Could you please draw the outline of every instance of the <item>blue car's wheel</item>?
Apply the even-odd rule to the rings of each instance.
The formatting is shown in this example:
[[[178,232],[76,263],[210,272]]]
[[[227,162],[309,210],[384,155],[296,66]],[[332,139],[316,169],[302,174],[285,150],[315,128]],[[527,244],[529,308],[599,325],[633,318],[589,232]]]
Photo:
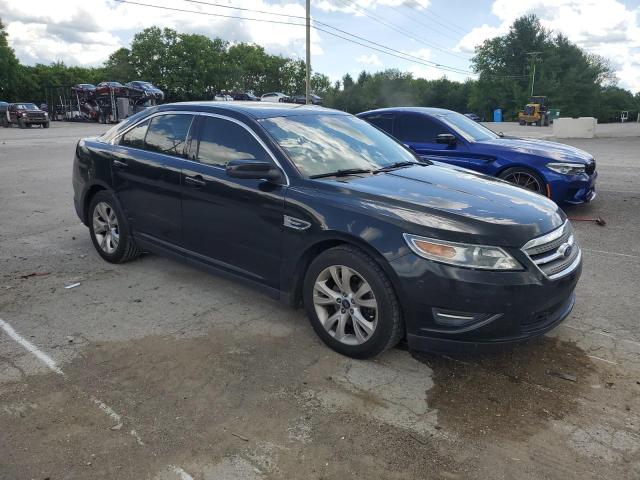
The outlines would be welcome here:
[[[542,194],[546,194],[546,184],[542,178],[535,172],[526,168],[520,167],[513,167],[507,169],[500,173],[499,178],[502,179],[526,189]]]

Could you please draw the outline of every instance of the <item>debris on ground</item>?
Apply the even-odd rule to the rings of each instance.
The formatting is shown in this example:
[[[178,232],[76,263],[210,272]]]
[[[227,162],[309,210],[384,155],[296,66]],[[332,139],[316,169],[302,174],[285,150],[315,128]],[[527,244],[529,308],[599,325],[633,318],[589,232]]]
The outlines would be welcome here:
[[[70,289],[75,288],[81,285],[81,283],[77,282],[78,283],[73,283],[65,286],[64,288],[66,289]]]
[[[602,217],[598,216],[596,217],[569,217],[569,220],[573,222],[573,221],[592,222],[600,226],[605,226],[606,222]]]
[[[50,274],[52,272],[32,272],[30,273],[22,275],[21,275],[17,278],[24,279],[30,278],[32,277],[45,276]]]
[[[232,435],[238,438],[243,441],[248,442],[249,442],[249,439],[238,434],[231,432],[231,436]]]
[[[562,372],[553,371],[549,370],[551,371],[547,371],[547,374],[553,376],[566,380],[574,382],[578,381],[577,380],[577,376],[573,374]]]

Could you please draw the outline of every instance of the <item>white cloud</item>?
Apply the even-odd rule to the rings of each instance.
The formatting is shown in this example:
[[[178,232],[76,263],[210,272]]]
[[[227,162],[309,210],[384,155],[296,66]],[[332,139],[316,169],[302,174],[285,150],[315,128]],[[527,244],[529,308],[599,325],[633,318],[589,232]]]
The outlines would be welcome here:
[[[304,56],[305,27],[285,24],[268,23],[168,10],[114,2],[110,0],[66,0],[62,2],[47,0],[0,0],[0,10],[9,35],[9,40],[19,59],[27,64],[44,63],[59,60],[75,65],[99,65],[117,48],[128,45],[132,34],[150,26],[168,27],[184,33],[198,33],[213,37],[218,36],[227,40],[254,42],[264,46],[270,52],[293,56]],[[171,0],[153,0],[154,5],[231,16],[303,23],[299,20],[191,3],[179,4]],[[255,10],[299,16],[305,16],[304,6],[292,0],[287,3],[272,4],[265,0],[234,0],[233,6]],[[323,54],[319,35],[312,30],[312,51],[314,55]]]
[[[382,66],[383,64],[379,58],[375,53],[373,53],[369,55],[362,54],[364,55],[361,55],[356,58],[356,62],[360,63],[361,64],[375,66]]]
[[[430,0],[356,0],[349,2],[338,0],[322,0],[318,2],[314,2],[313,7],[326,12],[337,12],[350,13],[359,16],[363,16],[362,9],[370,10],[374,10],[378,7],[392,7],[407,6],[421,10],[425,9],[430,5]]]
[[[495,0],[492,5],[492,12],[500,22],[498,26],[483,25],[475,28],[459,41],[457,49],[471,53],[475,46],[494,36],[505,34],[515,19],[526,14],[535,13],[545,27],[564,34],[572,41],[592,53],[600,54],[611,60],[623,87],[636,91],[640,91],[640,82],[638,75],[640,68],[640,22],[640,9],[632,10],[617,0]]]

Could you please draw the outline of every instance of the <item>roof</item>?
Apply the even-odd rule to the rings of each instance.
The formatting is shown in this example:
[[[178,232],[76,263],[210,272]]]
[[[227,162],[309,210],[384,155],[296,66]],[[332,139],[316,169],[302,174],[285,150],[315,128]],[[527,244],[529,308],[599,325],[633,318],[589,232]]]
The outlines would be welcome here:
[[[159,110],[172,109],[194,109],[202,111],[218,112],[225,111],[237,112],[258,119],[265,118],[317,114],[340,114],[347,115],[347,113],[314,105],[309,105],[289,103],[261,102],[251,101],[198,101],[194,102],[184,102],[160,105]]]
[[[362,112],[358,115],[364,114],[377,113],[385,113],[406,112],[421,113],[436,116],[441,116],[457,112],[453,112],[455,111],[440,108],[430,107],[420,107],[416,106],[412,107],[398,107],[384,108]]]

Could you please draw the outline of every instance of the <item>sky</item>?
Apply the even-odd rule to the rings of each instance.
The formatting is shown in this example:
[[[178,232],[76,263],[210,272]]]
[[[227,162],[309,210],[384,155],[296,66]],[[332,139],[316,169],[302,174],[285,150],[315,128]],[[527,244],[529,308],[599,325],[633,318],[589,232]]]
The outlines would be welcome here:
[[[392,68],[411,72],[417,77],[432,79],[445,76],[453,81],[473,78],[470,61],[474,47],[484,40],[507,32],[514,19],[528,13],[536,13],[545,27],[564,34],[588,52],[605,56],[611,62],[621,87],[640,92],[640,0],[311,0],[312,15],[319,29],[312,29],[312,68],[338,81],[346,72],[356,77],[363,69],[371,72]],[[305,57],[305,28],[301,26],[305,13],[304,0],[133,0],[129,3],[112,0],[0,0],[0,18],[7,27],[10,43],[21,62],[31,65],[61,60],[69,65],[98,66],[117,48],[129,45],[135,33],[152,25],[174,28],[180,32],[198,33],[235,42],[252,42],[262,45],[270,53],[299,58]],[[185,12],[155,8],[151,5],[191,11]],[[238,7],[242,9],[225,8],[219,5]]]

